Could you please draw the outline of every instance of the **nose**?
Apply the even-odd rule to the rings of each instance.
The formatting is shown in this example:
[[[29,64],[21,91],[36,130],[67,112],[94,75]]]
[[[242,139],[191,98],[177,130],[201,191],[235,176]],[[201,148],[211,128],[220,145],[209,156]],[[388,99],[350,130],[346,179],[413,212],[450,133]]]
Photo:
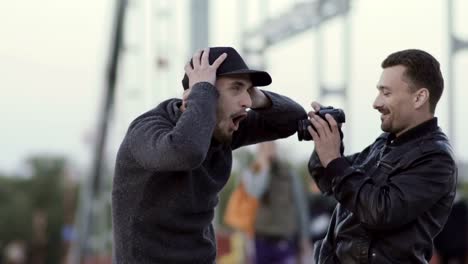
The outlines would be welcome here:
[[[378,110],[378,109],[382,108],[383,104],[381,98],[381,96],[379,95],[377,95],[373,103],[373,108]]]
[[[245,108],[251,108],[252,104],[252,99],[250,93],[248,93],[247,91],[243,93],[241,97],[241,101],[240,102],[242,107]]]

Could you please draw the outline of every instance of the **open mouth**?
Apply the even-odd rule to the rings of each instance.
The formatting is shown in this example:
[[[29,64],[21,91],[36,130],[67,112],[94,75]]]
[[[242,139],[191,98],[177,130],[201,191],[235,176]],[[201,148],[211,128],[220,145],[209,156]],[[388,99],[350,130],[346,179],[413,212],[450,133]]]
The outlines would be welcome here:
[[[243,112],[243,113],[236,114],[232,117],[232,121],[234,129],[235,132],[239,127],[240,122],[246,118],[247,117],[247,113]]]

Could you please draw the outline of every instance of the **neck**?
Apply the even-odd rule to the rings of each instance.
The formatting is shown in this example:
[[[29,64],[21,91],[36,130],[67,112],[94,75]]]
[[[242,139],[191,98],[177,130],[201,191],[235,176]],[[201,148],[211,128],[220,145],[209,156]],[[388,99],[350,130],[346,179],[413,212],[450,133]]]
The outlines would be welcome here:
[[[419,115],[412,120],[411,125],[406,128],[403,130],[397,133],[396,132],[396,137],[397,137],[403,134],[409,130],[433,118],[434,118],[434,114],[433,114],[429,112],[427,113],[426,113]]]

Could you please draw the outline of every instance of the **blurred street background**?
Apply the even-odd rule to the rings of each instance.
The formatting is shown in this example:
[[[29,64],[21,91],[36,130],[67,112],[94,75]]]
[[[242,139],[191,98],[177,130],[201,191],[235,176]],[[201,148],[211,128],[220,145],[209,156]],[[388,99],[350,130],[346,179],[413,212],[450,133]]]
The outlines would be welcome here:
[[[183,67],[195,50],[208,46],[233,46],[242,54],[251,68],[261,68],[270,72],[274,82],[267,89],[289,96],[309,111],[311,102],[316,101],[344,109],[347,118],[344,125],[345,155],[360,151],[380,134],[380,114],[371,107],[377,93],[376,86],[381,70],[380,63],[389,54],[398,50],[413,48],[426,50],[440,60],[445,80],[445,90],[436,112],[441,127],[449,135],[458,159],[460,186],[456,214],[449,220],[453,228],[439,238],[442,244],[456,244],[445,240],[460,234],[465,247],[459,248],[466,256],[468,240],[466,200],[468,196],[468,107],[467,70],[468,66],[468,1],[460,0],[301,0],[242,0],[226,1],[204,0],[37,0],[0,1],[0,206],[0,263],[67,264],[111,264],[112,253],[111,190],[115,155],[131,120],[166,99],[182,96]],[[238,181],[240,172],[255,157],[255,146],[236,150],[232,176],[222,193],[215,220],[218,242],[218,263],[248,263],[246,241],[238,232],[225,224],[223,218],[228,198]],[[288,163],[298,176],[307,195],[313,197],[317,192],[307,173],[306,164],[313,149],[313,141],[298,141],[296,135],[278,142],[281,159]],[[431,262],[439,264],[441,248]],[[309,205],[312,222],[315,208]],[[311,231],[317,223],[311,223]]]

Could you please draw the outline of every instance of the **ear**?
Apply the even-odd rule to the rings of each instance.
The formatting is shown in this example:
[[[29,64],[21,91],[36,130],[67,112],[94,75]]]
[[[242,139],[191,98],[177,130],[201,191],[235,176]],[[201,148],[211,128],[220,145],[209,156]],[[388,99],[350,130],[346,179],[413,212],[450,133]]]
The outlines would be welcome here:
[[[415,92],[414,103],[415,108],[418,109],[425,105],[429,100],[429,92],[427,88],[421,88]]]

